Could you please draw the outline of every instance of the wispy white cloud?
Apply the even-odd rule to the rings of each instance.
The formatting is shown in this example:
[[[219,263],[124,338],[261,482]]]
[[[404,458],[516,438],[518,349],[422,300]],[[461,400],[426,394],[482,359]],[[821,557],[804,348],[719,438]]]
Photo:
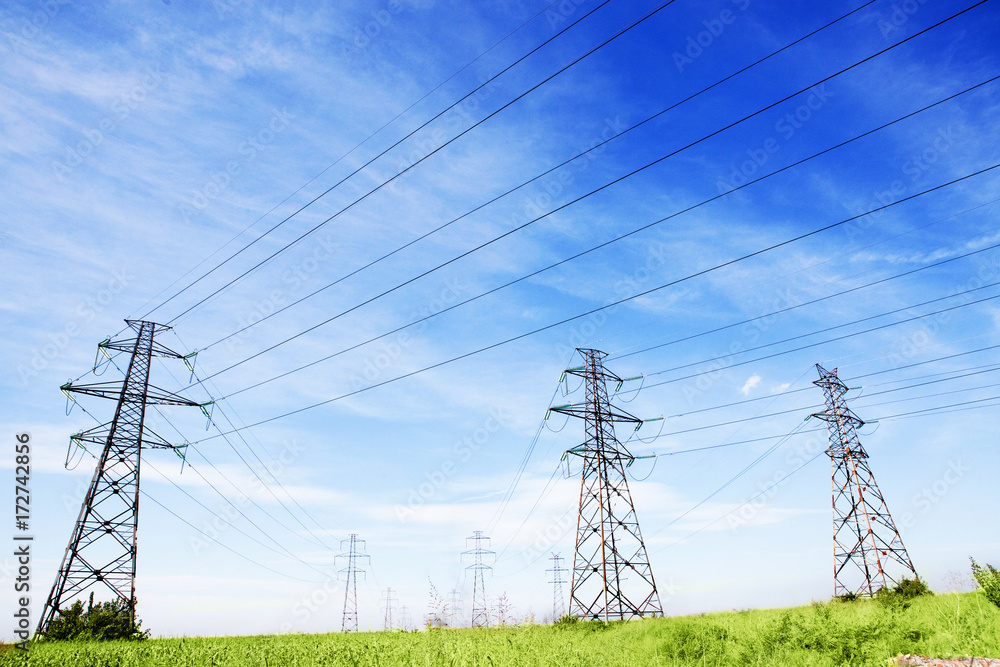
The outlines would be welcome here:
[[[760,384],[762,380],[761,376],[757,375],[753,375],[748,378],[744,384],[740,389],[741,394],[742,392],[745,396],[749,395],[750,391],[755,388]]]

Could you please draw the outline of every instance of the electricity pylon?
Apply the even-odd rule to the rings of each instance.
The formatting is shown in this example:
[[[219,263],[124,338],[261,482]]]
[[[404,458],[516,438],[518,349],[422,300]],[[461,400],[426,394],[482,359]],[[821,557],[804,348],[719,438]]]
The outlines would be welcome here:
[[[358,631],[357,586],[357,573],[366,574],[357,564],[359,560],[370,559],[369,555],[363,553],[365,541],[357,538],[357,534],[351,533],[348,539],[340,541],[342,550],[345,543],[349,543],[348,550],[335,557],[347,559],[347,566],[338,571],[345,576],[345,594],[342,618],[342,632]]]
[[[68,382],[60,387],[69,399],[76,393],[118,400],[113,421],[71,436],[71,442],[81,446],[85,442],[104,446],[57,575],[39,621],[38,632],[43,632],[61,609],[98,583],[127,605],[130,625],[135,623],[135,583],[141,450],[145,448],[184,449],[170,444],[144,426],[146,405],[200,406],[197,403],[148,384],[152,356],[183,359],[181,355],[154,341],[154,336],[168,331],[170,327],[146,321],[125,320],[136,334],[134,338],[101,341],[98,348],[104,353],[114,350],[129,354],[130,358],[124,381],[76,385]]]
[[[614,422],[642,425],[642,420],[610,405],[606,384],[613,380],[619,388],[624,380],[603,367],[604,352],[592,349],[578,349],[586,365],[566,370],[565,374],[584,378],[586,387],[584,403],[553,407],[551,411],[585,419],[585,443],[566,452],[582,459],[581,486],[570,598],[570,613],[583,618],[614,620],[661,615],[662,609],[624,470],[636,459],[615,437]]]
[[[467,538],[465,546],[469,546],[469,541],[473,541],[473,548],[463,552],[462,556],[469,556],[473,557],[473,563],[465,568],[473,571],[473,590],[472,627],[488,626],[489,621],[488,608],[485,591],[485,572],[493,569],[483,561],[488,558],[495,558],[495,552],[483,547],[484,542],[488,548],[490,537],[482,535],[482,531],[474,531],[473,536]]]
[[[833,539],[834,545],[834,594],[874,595],[879,589],[899,582],[884,570],[886,565],[905,571],[915,578],[916,573],[869,466],[867,454],[861,444],[856,429],[865,423],[848,408],[844,396],[849,389],[837,376],[837,368],[829,372],[817,363],[820,379],[813,383],[824,390],[826,411],[812,415],[827,422],[830,441],[829,454],[832,466]]]
[[[554,566],[546,571],[552,573],[552,578],[549,583],[553,583],[553,622],[558,621],[565,613],[565,603],[562,585],[567,582],[563,579],[563,575],[567,570],[561,566],[563,558],[558,554],[554,552],[550,558]]]
[[[449,627],[458,627],[458,621],[461,617],[461,604],[462,606],[461,592],[457,589],[452,589],[449,594],[450,596],[448,604],[448,623]]]
[[[393,615],[393,603],[397,601],[392,597],[393,593],[393,589],[387,588],[385,593],[385,597],[384,601],[385,605],[384,626],[385,631],[394,628]]]

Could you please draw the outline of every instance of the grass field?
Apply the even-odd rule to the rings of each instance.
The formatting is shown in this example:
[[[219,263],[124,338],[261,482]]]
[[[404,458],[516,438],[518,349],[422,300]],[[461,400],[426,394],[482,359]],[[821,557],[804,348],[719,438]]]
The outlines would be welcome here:
[[[0,665],[18,665],[128,667],[152,665],[175,667],[197,666],[268,667],[328,665],[441,665],[470,666],[505,665],[556,665],[560,667],[602,665],[726,666],[887,665],[887,659],[907,652],[945,658],[967,656],[1000,657],[1000,610],[978,592],[915,598],[907,609],[867,599],[851,603],[832,602],[788,609],[743,611],[608,624],[589,623],[407,632],[207,638],[153,639],[141,642],[92,642],[40,643],[33,646],[26,660],[22,652],[8,649],[0,657]]]

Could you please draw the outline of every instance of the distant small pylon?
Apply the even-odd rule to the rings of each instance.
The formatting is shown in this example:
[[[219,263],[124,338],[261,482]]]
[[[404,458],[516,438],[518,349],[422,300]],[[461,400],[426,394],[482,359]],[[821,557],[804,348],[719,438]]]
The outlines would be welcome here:
[[[384,629],[389,630],[394,627],[393,614],[393,604],[399,600],[393,599],[393,589],[391,588],[386,588],[385,595],[383,602],[385,606],[384,623]]]
[[[489,622],[488,606],[485,591],[485,572],[493,568],[485,564],[484,560],[495,558],[495,552],[483,547],[484,542],[488,548],[490,539],[480,531],[474,531],[473,536],[467,538],[467,547],[470,540],[474,546],[461,555],[473,557],[473,563],[465,568],[473,571],[473,604],[471,626],[476,627],[488,626]]]
[[[365,541],[357,538],[357,534],[351,533],[348,540],[342,540],[341,546],[343,550],[345,542],[350,544],[346,552],[338,554],[336,558],[342,558],[347,560],[347,566],[339,571],[345,576],[345,595],[342,619],[342,632],[358,631],[357,584],[357,573],[365,574],[364,570],[359,568],[357,564],[359,560],[370,559],[370,556],[363,553]]]
[[[558,554],[554,552],[550,558],[554,566],[546,571],[552,573],[552,577],[550,583],[554,584],[553,595],[553,622],[558,621],[565,613],[565,603],[562,585],[568,582],[562,576],[568,569],[561,567],[562,557]]]
[[[462,606],[461,592],[457,589],[452,589],[449,594],[447,620],[449,627],[458,627],[461,620],[461,604]]]

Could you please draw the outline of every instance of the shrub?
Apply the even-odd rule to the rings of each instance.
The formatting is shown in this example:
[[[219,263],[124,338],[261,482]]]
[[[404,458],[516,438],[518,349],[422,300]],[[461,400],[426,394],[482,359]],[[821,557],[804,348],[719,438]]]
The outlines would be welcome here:
[[[1000,608],[1000,572],[990,564],[985,564],[985,566],[980,566],[975,560],[970,557],[973,576],[978,586],[984,593],[988,600]]]
[[[58,615],[50,621],[45,631],[39,634],[41,638],[49,640],[114,640],[118,639],[141,640],[149,637],[149,631],[140,630],[141,621],[129,622],[129,604],[121,598],[111,602],[94,603],[92,592],[85,610],[82,600],[77,600],[68,608],[58,611]]]
[[[887,608],[898,611],[908,608],[913,598],[925,595],[934,595],[926,583],[918,577],[911,579],[904,578],[893,588],[884,587],[878,590],[874,598]]]
[[[933,595],[933,593],[925,582],[918,576],[912,579],[903,578],[893,589],[893,593],[901,596],[904,598],[913,598],[925,595]]]

